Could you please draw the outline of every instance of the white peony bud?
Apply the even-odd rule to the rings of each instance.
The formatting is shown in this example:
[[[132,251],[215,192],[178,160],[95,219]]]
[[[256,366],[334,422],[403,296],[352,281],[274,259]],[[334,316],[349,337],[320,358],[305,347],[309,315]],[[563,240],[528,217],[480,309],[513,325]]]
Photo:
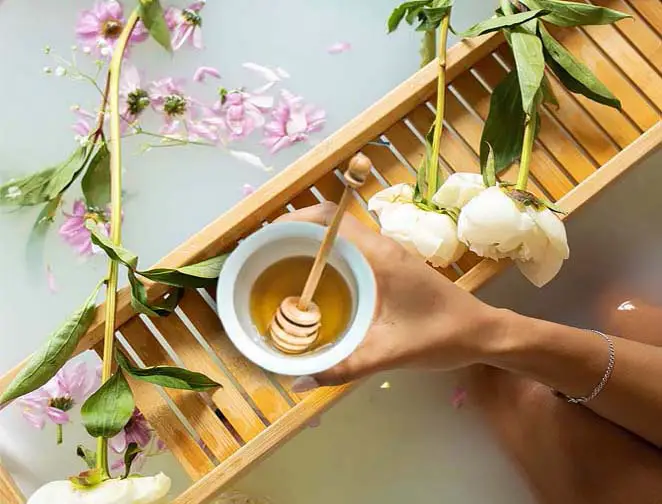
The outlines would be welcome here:
[[[106,481],[93,488],[82,490],[77,488],[69,481],[54,481],[43,486],[30,497],[27,504],[165,504],[167,494],[170,490],[171,480],[165,474],[161,473],[152,477],[132,477],[120,480],[114,479]]]
[[[421,256],[435,266],[440,267],[447,267],[462,256],[467,248],[457,239],[457,228],[453,219],[445,214],[424,210],[412,203],[413,190],[410,185],[403,184],[389,188],[375,195],[369,202],[369,208],[379,215],[382,234],[397,241],[413,254]]]
[[[409,184],[401,183],[383,190],[374,195],[368,202],[368,209],[380,216],[383,209],[396,202],[403,203],[412,203],[414,194],[414,188]]]
[[[549,209],[538,210],[529,205],[525,207],[515,202],[500,187],[490,187],[471,200],[461,211],[458,222],[458,238],[480,256],[495,259],[510,258],[516,261],[521,271],[534,285],[541,287],[553,279],[560,269],[564,260],[570,256],[564,225]]]
[[[432,202],[442,208],[456,208],[461,209],[472,199],[486,189],[483,178],[480,174],[470,173],[458,173],[451,174],[432,198]]]

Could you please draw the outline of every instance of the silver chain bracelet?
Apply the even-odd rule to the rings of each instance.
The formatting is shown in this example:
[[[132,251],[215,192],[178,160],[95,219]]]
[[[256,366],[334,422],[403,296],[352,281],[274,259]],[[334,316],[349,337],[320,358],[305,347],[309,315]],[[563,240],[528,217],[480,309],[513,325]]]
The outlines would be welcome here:
[[[596,330],[591,330],[591,332],[600,335],[608,344],[609,355],[607,367],[601,380],[598,384],[588,396],[574,398],[564,394],[560,394],[570,403],[575,404],[584,404],[596,398],[603,390],[612,375],[615,363],[615,347],[613,341],[608,335]]]

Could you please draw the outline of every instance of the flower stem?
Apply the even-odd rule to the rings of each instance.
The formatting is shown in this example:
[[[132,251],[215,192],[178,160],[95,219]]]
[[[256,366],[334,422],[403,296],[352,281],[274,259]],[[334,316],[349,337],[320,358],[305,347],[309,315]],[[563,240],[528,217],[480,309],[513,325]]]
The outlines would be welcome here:
[[[421,60],[421,68],[425,66],[434,60],[436,52],[437,41],[436,40],[436,30],[428,30],[424,32],[420,50]]]
[[[428,169],[427,198],[428,203],[435,194],[439,182],[438,177],[439,169],[438,171],[441,138],[443,130],[443,122],[445,111],[446,77],[447,51],[447,46],[450,15],[450,10],[444,17],[441,23],[440,32],[440,37],[441,41],[440,45],[438,63],[438,83],[437,92],[436,115],[434,127],[434,133],[432,149],[431,164]]]
[[[111,210],[111,223],[110,239],[116,245],[121,245],[122,185],[121,156],[121,136],[119,102],[119,81],[123,56],[130,37],[139,19],[138,9],[134,9],[118,40],[114,51],[109,70],[108,85],[108,98],[110,105],[110,140]],[[118,277],[118,261],[109,260],[105,313],[104,350],[101,383],[105,383],[110,379],[112,372]],[[109,477],[108,448],[107,438],[99,437],[97,443],[97,468],[101,470],[105,476]]]
[[[527,120],[525,126],[524,136],[518,178],[516,186],[516,189],[523,191],[527,189],[531,157],[535,138],[535,127],[537,120],[537,109],[534,107],[530,115],[527,116]]]
[[[63,442],[63,428],[62,424],[57,424],[56,427],[56,441],[57,445],[61,445]]]

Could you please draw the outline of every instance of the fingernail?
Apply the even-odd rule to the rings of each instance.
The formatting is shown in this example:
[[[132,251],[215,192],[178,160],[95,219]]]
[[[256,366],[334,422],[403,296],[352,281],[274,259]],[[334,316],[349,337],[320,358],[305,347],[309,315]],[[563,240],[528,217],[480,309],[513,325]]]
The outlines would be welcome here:
[[[293,383],[292,388],[293,393],[301,393],[309,391],[315,389],[319,387],[319,383],[314,377],[310,376],[302,376],[297,378]]]

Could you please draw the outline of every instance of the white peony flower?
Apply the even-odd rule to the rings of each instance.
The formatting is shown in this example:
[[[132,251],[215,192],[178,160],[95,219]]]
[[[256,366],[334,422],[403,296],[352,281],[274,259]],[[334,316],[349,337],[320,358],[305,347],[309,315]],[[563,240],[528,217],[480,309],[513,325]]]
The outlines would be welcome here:
[[[165,474],[161,473],[152,477],[132,477],[120,480],[116,479],[109,480],[91,489],[82,490],[74,487],[70,481],[54,481],[43,486],[30,497],[27,504],[165,504],[167,494],[170,490],[171,480]]]
[[[421,256],[435,266],[440,267],[447,267],[461,257],[467,249],[457,238],[457,227],[454,220],[446,214],[421,209],[412,202],[413,194],[413,188],[407,184],[400,184],[382,191],[371,198],[368,203],[369,210],[374,211],[379,216],[382,234],[397,241],[413,254]]]
[[[461,211],[458,222],[458,238],[480,256],[495,259],[510,258],[515,260],[520,270],[534,285],[541,287],[554,278],[560,269],[564,260],[570,256],[564,224],[547,208],[539,210],[531,206],[523,206],[517,203],[499,187],[490,187],[471,200]]]
[[[432,198],[432,202],[438,206],[444,208],[456,208],[461,209],[472,199],[486,189],[482,175],[473,173],[462,173],[458,172],[450,175]]]

